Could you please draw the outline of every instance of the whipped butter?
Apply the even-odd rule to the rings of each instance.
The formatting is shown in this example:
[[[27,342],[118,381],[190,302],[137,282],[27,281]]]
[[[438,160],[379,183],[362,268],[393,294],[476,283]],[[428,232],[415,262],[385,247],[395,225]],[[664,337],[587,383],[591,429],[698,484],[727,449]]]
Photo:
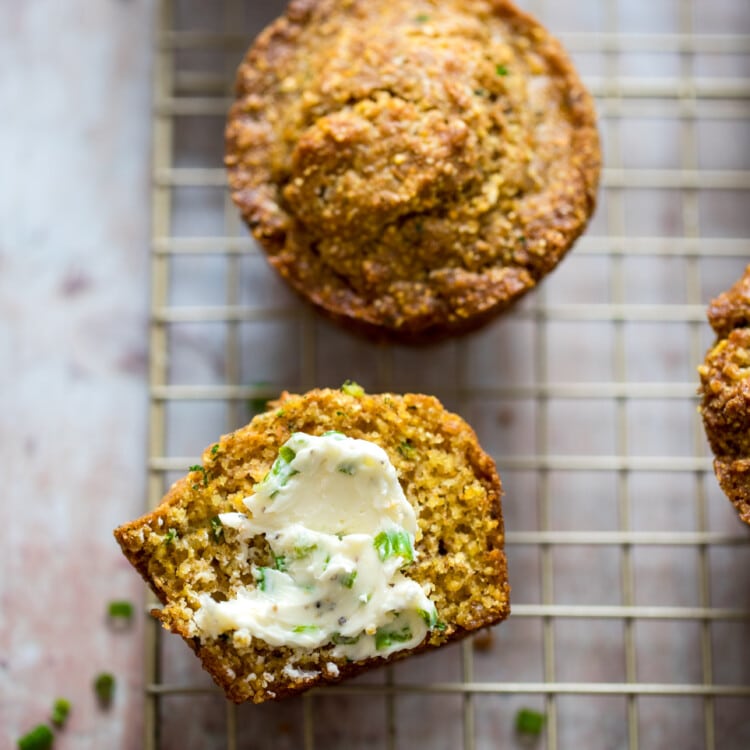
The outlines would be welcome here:
[[[415,559],[416,516],[399,483],[397,474],[386,453],[376,444],[332,431],[319,437],[297,432],[280,448],[278,457],[254,494],[243,501],[248,513],[227,513],[220,515],[222,526],[235,529],[246,546],[254,536],[264,535],[275,557],[272,567],[251,566],[256,585],[242,589],[230,600],[216,602],[208,593],[200,596],[200,607],[193,620],[200,637],[215,637],[231,631],[244,642],[256,637],[273,646],[286,646],[313,649],[333,644],[333,656],[359,660],[418,646],[431,628],[439,626],[436,608],[420,584],[408,577],[408,567]]]

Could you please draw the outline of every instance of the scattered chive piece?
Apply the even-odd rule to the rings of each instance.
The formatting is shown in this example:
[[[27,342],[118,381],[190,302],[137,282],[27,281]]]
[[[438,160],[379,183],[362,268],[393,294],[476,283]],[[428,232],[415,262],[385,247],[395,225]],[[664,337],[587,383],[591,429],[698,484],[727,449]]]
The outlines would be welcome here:
[[[293,627],[292,631],[295,633],[303,633],[314,632],[320,629],[315,625],[298,625]]]
[[[357,576],[357,572],[356,570],[344,575],[340,578],[341,584],[346,588],[351,589],[353,586]]]
[[[341,385],[341,390],[348,395],[359,398],[364,395],[365,391],[363,387],[354,381],[348,379]]]
[[[508,71],[507,67],[501,64],[497,64],[499,65],[496,65],[496,74],[499,76],[506,76],[508,75]]]
[[[355,467],[351,464],[342,464],[337,467],[337,472],[345,474],[351,476],[355,474]]]
[[[390,557],[398,555],[408,562],[412,562],[414,554],[411,537],[408,532],[401,530],[394,531],[384,531],[379,533],[374,540],[374,545],[381,560],[384,561]]]
[[[285,413],[283,409],[278,409],[276,413],[277,418],[278,417],[280,417],[284,416],[284,412]]]
[[[211,449],[211,453],[212,455],[216,455],[220,447],[218,443],[216,444],[214,444]]]
[[[284,572],[287,570],[287,559],[283,556],[274,556],[274,563],[275,569]]]
[[[71,706],[70,702],[63,698],[59,698],[54,701],[51,718],[51,722],[58,728],[64,725],[70,712]]]
[[[334,430],[330,430],[323,433],[323,437],[333,437],[338,439],[342,439],[346,437],[344,433]],[[340,414],[344,412],[342,412],[336,412]]]
[[[109,617],[115,619],[130,620],[133,615],[134,608],[131,602],[124,600],[117,600],[115,601],[111,601],[108,605],[108,611]]]
[[[313,543],[308,545],[302,544],[294,546],[294,554],[296,559],[301,559],[306,557],[318,548],[317,544]]]
[[[350,645],[354,644],[358,642],[361,636],[345,636],[338,633],[334,633],[331,638],[331,642],[335,645]]]
[[[399,453],[405,458],[410,459],[414,457],[416,452],[415,447],[410,439],[405,439],[399,444],[398,449]]]
[[[167,544],[171,543],[177,536],[177,531],[173,528],[169,528],[167,533],[164,539],[164,543]]]
[[[18,746],[19,750],[48,750],[52,748],[54,736],[50,727],[44,724],[40,724],[18,740]]]
[[[425,23],[429,21],[431,17],[427,14],[422,13],[422,14],[417,15],[414,20],[418,23]]]
[[[336,412],[336,416],[343,417],[341,416],[345,416],[345,412],[341,411],[342,410],[337,410]]]
[[[208,487],[208,479],[206,469],[201,465],[194,465],[189,467],[189,471],[194,472],[201,472],[203,476],[203,485]],[[193,485],[194,489],[197,485]]]
[[[390,646],[394,643],[401,643],[409,641],[412,637],[412,633],[409,627],[407,625],[399,631],[388,631],[384,629],[377,629],[375,636],[375,644],[377,650],[381,650]]]
[[[94,684],[94,688],[99,702],[102,707],[108,707],[111,703],[113,698],[115,687],[115,677],[110,673],[100,673],[95,679]]]
[[[279,450],[279,456],[285,461],[289,463],[296,457],[295,453],[292,449],[287,446],[282,446]]]
[[[256,579],[257,587],[260,591],[266,591],[267,582],[266,579],[266,567],[260,567],[255,571],[254,575]]]
[[[522,708],[516,713],[515,724],[516,731],[523,734],[536,735],[540,735],[545,721],[545,715],[535,710],[526,708]]]
[[[419,614],[429,629],[437,628],[438,622],[437,610],[434,607],[431,611],[419,610]]]
[[[438,620],[436,624],[434,625],[434,629],[442,632],[446,630],[447,626],[445,622]]]
[[[219,537],[223,532],[223,525],[218,515],[211,518],[210,522],[214,539],[218,541]]]

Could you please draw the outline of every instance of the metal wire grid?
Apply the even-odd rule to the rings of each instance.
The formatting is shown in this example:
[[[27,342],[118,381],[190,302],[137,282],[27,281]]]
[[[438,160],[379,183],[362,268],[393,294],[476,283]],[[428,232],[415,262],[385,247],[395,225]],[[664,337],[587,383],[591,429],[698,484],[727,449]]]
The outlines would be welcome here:
[[[698,416],[693,417],[693,456],[636,456],[629,454],[627,404],[636,398],[655,401],[693,398],[695,382],[629,382],[624,325],[637,321],[679,322],[690,326],[690,360],[699,363],[704,351],[705,302],[702,298],[701,260],[710,257],[740,258],[750,256],[750,244],[746,238],[707,239],[701,235],[698,190],[750,190],[750,170],[701,169],[696,160],[696,120],[708,112],[713,119],[741,119],[750,115],[750,83],[746,78],[695,77],[694,56],[700,53],[750,54],[750,37],[743,35],[704,35],[692,29],[692,3],[681,1],[679,33],[639,35],[618,32],[616,0],[606,3],[607,32],[561,35],[570,51],[602,53],[606,65],[601,77],[587,79],[602,117],[609,121],[602,190],[606,193],[606,236],[582,238],[575,253],[612,259],[611,302],[604,304],[547,304],[544,284],[514,317],[532,321],[535,331],[534,377],[526,383],[477,387],[467,379],[465,342],[459,340],[454,392],[458,404],[464,406],[472,399],[531,399],[537,407],[534,454],[495,456],[502,470],[533,471],[537,476],[538,529],[507,532],[507,547],[526,546],[539,550],[541,559],[541,601],[537,604],[513,603],[513,617],[542,620],[543,682],[475,681],[473,648],[468,641],[461,646],[461,681],[396,685],[389,669],[384,684],[345,684],[325,690],[327,694],[385,695],[387,722],[386,747],[396,747],[395,703],[401,695],[453,694],[462,696],[462,739],[465,750],[472,750],[482,743],[475,723],[474,696],[516,694],[543,696],[546,712],[546,748],[558,748],[558,697],[568,695],[625,697],[627,708],[627,744],[632,750],[640,746],[639,701],[640,696],[698,696],[703,704],[703,747],[713,749],[716,745],[714,699],[727,696],[750,699],[750,686],[714,683],[711,623],[725,621],[750,621],[748,608],[711,607],[709,550],[714,546],[748,547],[747,534],[710,531],[708,522],[706,481],[711,469]],[[316,386],[316,324],[303,307],[243,306],[238,282],[240,258],[256,252],[255,243],[244,234],[228,196],[224,198],[224,236],[173,236],[173,191],[180,187],[225,187],[224,169],[175,167],[175,119],[192,115],[223,115],[228,105],[234,67],[249,38],[235,31],[243,25],[240,0],[224,0],[225,32],[175,29],[173,0],[160,0],[154,83],[155,87],[152,210],[153,214],[150,393],[149,508],[157,504],[164,491],[167,472],[184,470],[196,457],[168,455],[166,405],[181,401],[219,401],[225,403],[227,430],[241,425],[245,400],[275,396],[267,387],[242,383],[239,325],[258,320],[298,320],[301,328],[301,380],[288,386],[303,389]],[[570,682],[557,679],[554,623],[568,619],[583,623],[608,619],[622,624],[625,664],[624,682]],[[550,474],[555,471],[616,473],[618,529],[610,531],[561,531],[551,528]],[[700,681],[674,684],[639,681],[634,623],[645,620],[694,622],[700,625]],[[621,605],[560,605],[554,600],[554,548],[577,545],[617,548],[621,555]],[[609,325],[613,339],[614,379],[604,382],[556,382],[551,376],[547,345],[549,323],[557,321],[601,322]],[[688,547],[698,552],[698,606],[638,606],[634,594],[633,551],[647,547]],[[613,455],[553,455],[548,447],[549,400],[597,398],[613,403],[616,411],[616,449]],[[633,531],[631,474],[636,471],[678,473],[693,477],[696,529],[689,531]],[[223,384],[185,385],[170,382],[170,325],[215,322],[226,325],[225,376]],[[680,169],[634,169],[623,166],[620,121],[624,117],[676,117],[680,119]],[[683,258],[687,271],[687,304],[628,304],[623,284],[625,258],[638,256]],[[171,265],[176,256],[222,255],[229,263],[224,305],[173,306],[169,296]],[[680,191],[682,233],[671,237],[634,237],[626,234],[623,191],[632,188]],[[203,685],[163,683],[160,666],[161,635],[156,624],[146,629],[146,748],[160,748],[160,703],[165,696],[204,694]],[[622,53],[671,52],[680,55],[680,75],[672,79],[620,76],[618,64]],[[181,50],[225,50],[227,65],[224,74],[180,71],[175,58]],[[377,353],[377,384],[384,390],[393,382],[393,353],[385,347]],[[303,700],[305,749],[315,747],[314,693]],[[226,747],[238,748],[236,708],[226,705]]]

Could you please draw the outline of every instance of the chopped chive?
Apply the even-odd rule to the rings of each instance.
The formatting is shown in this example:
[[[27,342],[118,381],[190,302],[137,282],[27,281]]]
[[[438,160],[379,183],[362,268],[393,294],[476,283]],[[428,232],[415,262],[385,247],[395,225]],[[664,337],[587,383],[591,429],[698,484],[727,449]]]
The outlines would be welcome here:
[[[340,579],[341,585],[350,590],[353,586],[357,576],[357,570],[348,573],[341,577]]]
[[[433,629],[437,630],[441,632],[446,631],[447,627],[446,623],[440,620],[438,620],[434,626]]]
[[[515,725],[516,731],[522,734],[535,735],[540,735],[545,721],[545,715],[535,710],[526,708],[522,708],[517,713],[515,719]]]
[[[416,453],[416,449],[414,445],[409,438],[405,439],[399,444],[398,449],[399,453],[406,459],[413,459]]]
[[[219,449],[219,444],[217,443],[218,444],[214,444],[211,449],[211,454],[215,456],[217,453]]]
[[[414,20],[418,23],[425,23],[429,21],[431,17],[427,14],[422,13],[417,15]]]
[[[279,455],[285,462],[290,463],[296,457],[296,453],[290,447],[283,445],[279,450]]]
[[[203,476],[203,485],[208,487],[208,478],[206,469],[200,465],[194,465],[189,467],[189,471],[194,472],[201,472]],[[194,489],[197,485],[193,485]]]
[[[350,476],[354,475],[356,470],[354,465],[350,464],[342,464],[337,467],[337,471]]]
[[[395,556],[399,556],[408,562],[412,562],[414,558],[414,553],[411,536],[408,532],[401,530],[380,532],[374,539],[374,544],[381,560],[384,561],[390,557]]]
[[[331,637],[331,642],[335,645],[352,645],[358,642],[361,636],[345,636],[339,633],[333,633]]]
[[[389,647],[394,643],[399,643],[408,642],[413,636],[409,627],[405,626],[399,631],[389,631],[383,628],[376,629],[375,640],[376,650],[382,650]]]
[[[323,433],[322,437],[333,437],[337,439],[342,439],[346,437],[345,433],[335,430],[330,430]]]
[[[223,532],[223,525],[218,515],[211,518],[210,522],[214,539],[218,541],[219,538]]]
[[[167,534],[165,535],[164,542],[166,544],[171,544],[176,537],[177,539],[177,532],[175,528],[169,528]]]
[[[55,700],[52,708],[51,721],[57,728],[62,727],[66,722],[71,709],[71,704],[67,699],[59,698]]]
[[[101,673],[95,678],[94,685],[94,689],[98,700],[101,706],[105,708],[111,704],[113,698],[115,687],[115,677],[110,673]]]
[[[496,65],[496,74],[499,76],[507,76],[508,74],[508,70],[506,66],[501,64],[497,64],[499,65]]]
[[[19,750],[48,750],[52,748],[54,736],[50,727],[44,724],[40,724],[18,740],[18,746]]]
[[[314,632],[319,630],[319,627],[315,625],[297,625],[292,628],[292,632],[297,633],[309,633]]]
[[[337,410],[335,415],[341,417],[346,416],[345,412],[340,410]]]
[[[364,395],[365,391],[363,387],[354,381],[348,379],[341,385],[341,390],[348,395],[359,398]]]
[[[267,568],[263,567],[258,567],[254,572],[254,576],[256,581],[257,588],[261,591],[266,591],[267,587],[267,583],[266,574]]]
[[[108,604],[108,614],[110,618],[114,619],[131,620],[133,615],[134,609],[133,605],[131,602],[124,600],[118,600],[112,601]]]
[[[318,548],[317,544],[313,543],[308,545],[302,544],[294,546],[294,555],[296,559],[301,559],[309,555]]]
[[[278,417],[280,417],[284,416],[285,413],[283,409],[278,409],[276,413],[277,418]]]
[[[274,556],[274,566],[276,570],[283,572],[287,572],[287,560],[285,556]]]
[[[419,614],[429,629],[437,628],[438,620],[437,611],[434,607],[431,611],[419,610]]]

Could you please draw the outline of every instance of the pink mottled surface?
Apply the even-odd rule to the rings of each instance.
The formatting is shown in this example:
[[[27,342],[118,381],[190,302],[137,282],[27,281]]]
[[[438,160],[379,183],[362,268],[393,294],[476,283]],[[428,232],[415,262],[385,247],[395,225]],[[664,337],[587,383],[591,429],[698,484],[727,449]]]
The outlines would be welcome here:
[[[0,492],[0,749],[15,747],[17,738],[48,717],[55,697],[67,697],[74,705],[68,725],[57,737],[55,750],[141,747],[142,618],[138,610],[131,629],[115,630],[106,623],[105,608],[111,599],[131,599],[139,608],[143,589],[113,542],[111,528],[143,508],[146,419],[148,196],[150,77],[154,7],[145,0],[31,0],[0,3],[0,414],[2,485]],[[113,706],[106,712],[98,709],[90,683],[101,670],[113,671],[119,684]]]

